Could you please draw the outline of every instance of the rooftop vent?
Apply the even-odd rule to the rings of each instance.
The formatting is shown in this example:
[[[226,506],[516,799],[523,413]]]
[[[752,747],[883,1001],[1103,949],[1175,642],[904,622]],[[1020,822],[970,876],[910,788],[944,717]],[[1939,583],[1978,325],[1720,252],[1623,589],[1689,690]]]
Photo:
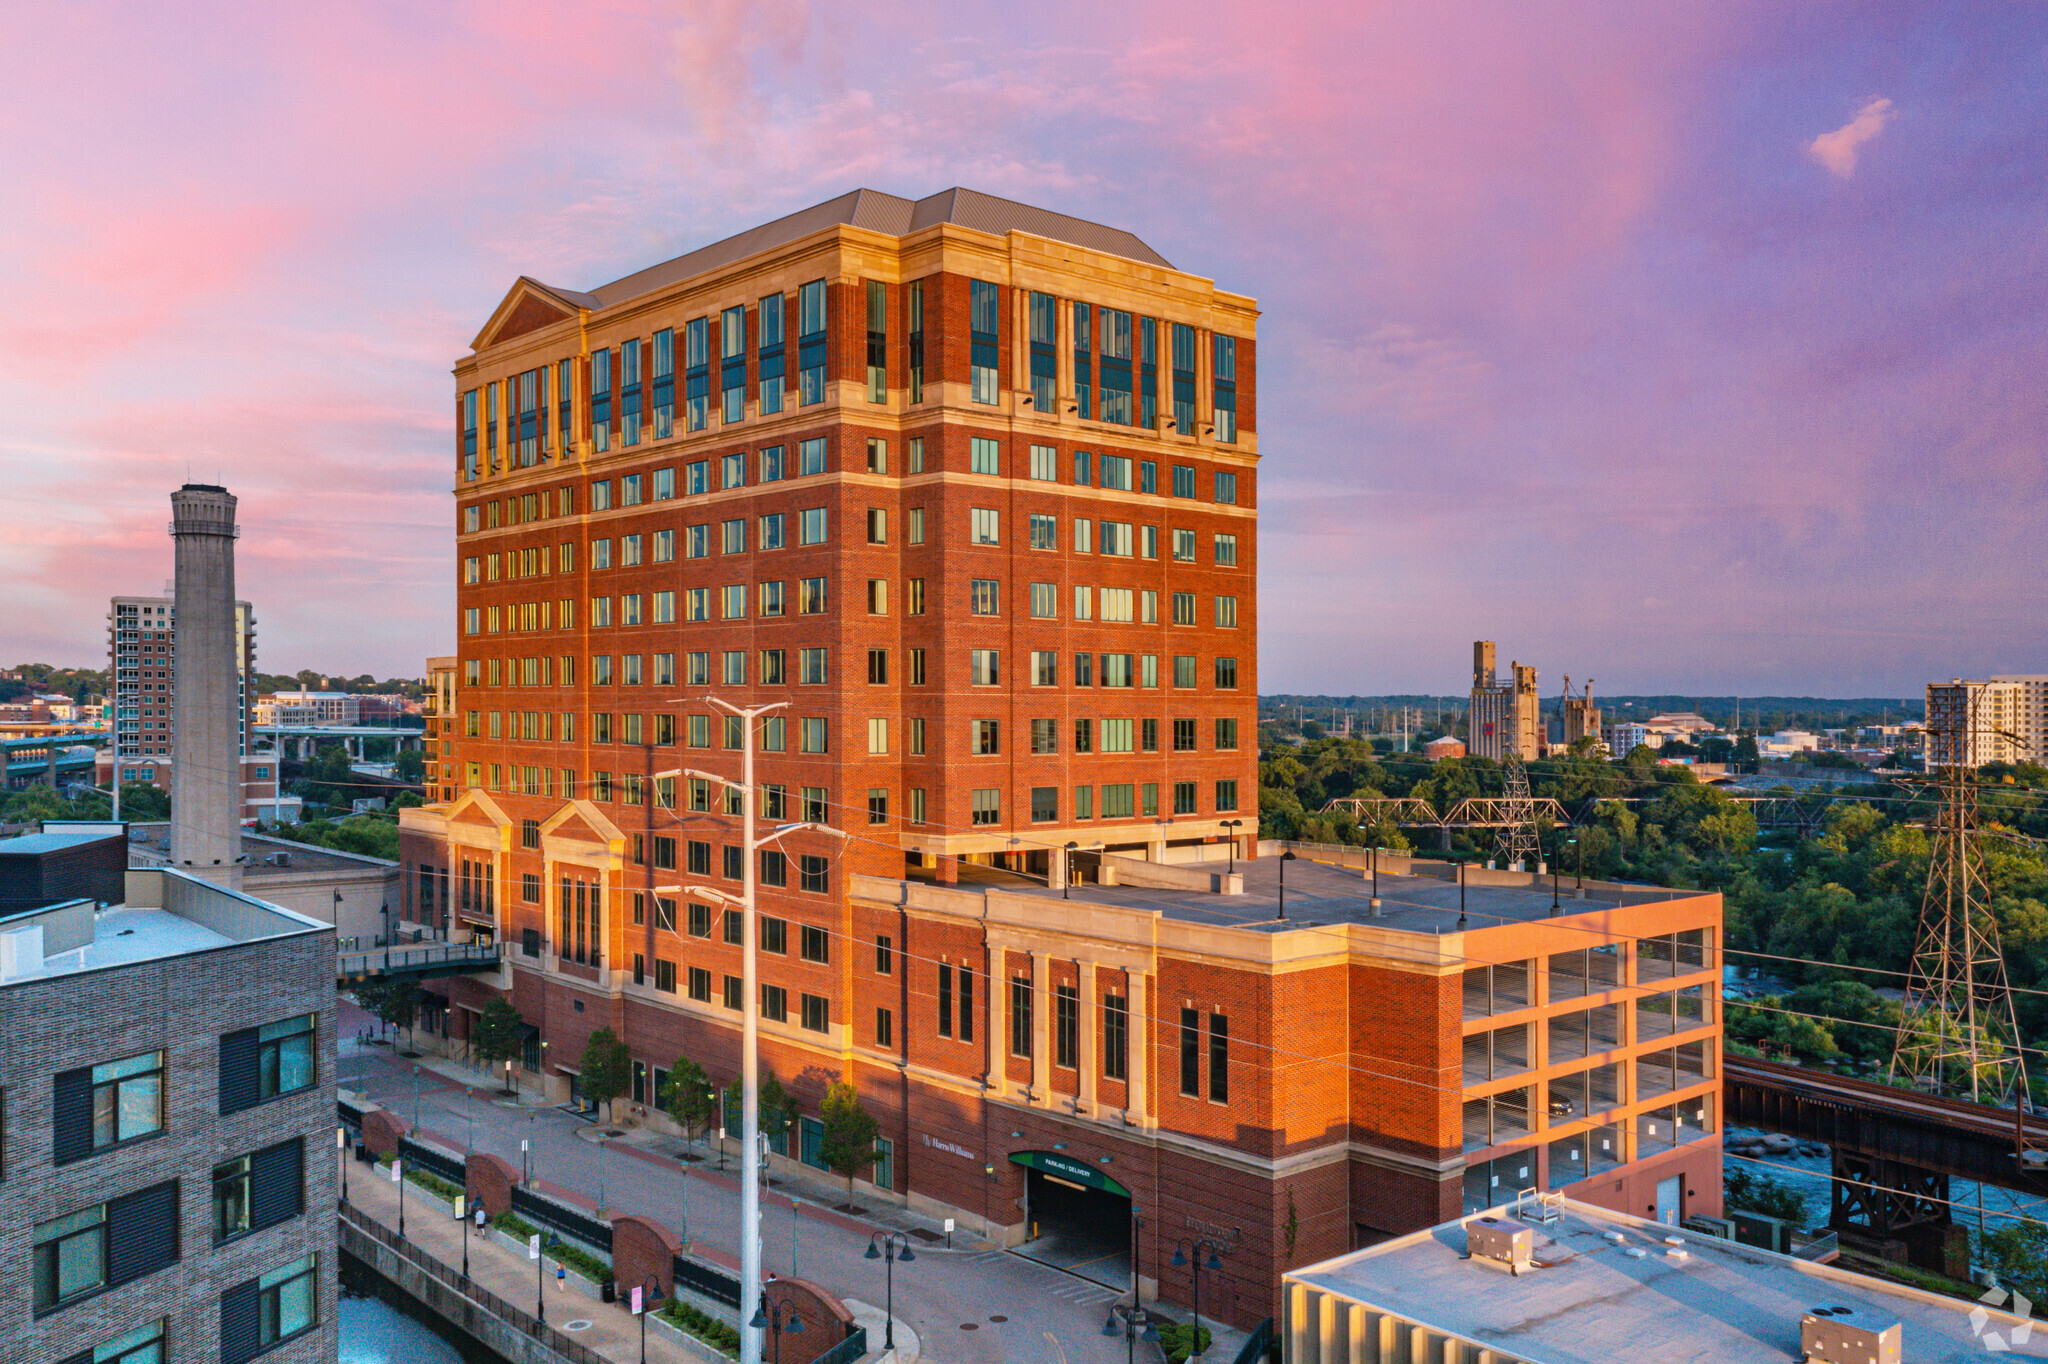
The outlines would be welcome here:
[[[290,865],[291,853],[284,851],[279,851],[266,856],[264,860],[267,865],[285,867]]]
[[[1474,1219],[1465,1224],[1468,1240],[1468,1253],[1474,1258],[1494,1261],[1506,1265],[1514,1276],[1533,1266],[1534,1230],[1519,1222],[1488,1216]]]
[[[1801,1324],[1801,1348],[1806,1364],[1900,1364],[1902,1356],[1903,1323],[1868,1311],[1842,1306],[1821,1306],[1803,1313]]]

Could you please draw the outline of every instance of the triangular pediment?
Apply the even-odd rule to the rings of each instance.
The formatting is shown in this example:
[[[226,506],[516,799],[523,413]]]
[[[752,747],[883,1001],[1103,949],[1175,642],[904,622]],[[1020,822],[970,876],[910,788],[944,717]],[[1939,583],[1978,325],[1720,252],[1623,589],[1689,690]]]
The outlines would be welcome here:
[[[602,848],[608,848],[616,841],[624,841],[624,833],[589,801],[577,800],[566,804],[541,826],[542,837],[587,843]]]
[[[472,344],[473,349],[479,351],[551,325],[576,318],[580,309],[595,302],[585,295],[544,285],[521,275]]]
[[[446,818],[450,827],[459,825],[477,828],[499,829],[509,826],[512,821],[500,805],[486,792],[478,788],[470,788],[449,808]]]

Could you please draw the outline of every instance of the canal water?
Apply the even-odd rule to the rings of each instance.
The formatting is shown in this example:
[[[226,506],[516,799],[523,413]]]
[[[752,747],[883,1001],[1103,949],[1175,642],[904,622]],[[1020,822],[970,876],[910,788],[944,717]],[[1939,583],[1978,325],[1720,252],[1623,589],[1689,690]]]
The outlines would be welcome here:
[[[437,1318],[351,1255],[338,1255],[340,1269],[338,1319],[339,1329],[339,1364],[506,1364],[503,1358]]]

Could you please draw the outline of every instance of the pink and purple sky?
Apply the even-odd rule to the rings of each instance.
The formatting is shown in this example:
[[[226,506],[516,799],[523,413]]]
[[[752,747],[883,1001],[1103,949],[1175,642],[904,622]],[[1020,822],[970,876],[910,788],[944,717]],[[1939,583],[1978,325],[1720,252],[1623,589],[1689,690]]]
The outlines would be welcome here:
[[[1463,690],[1472,638],[1613,693],[1916,695],[1929,677],[2048,670],[2048,202],[2048,9],[2032,6],[1245,4],[840,5],[789,0],[500,4],[8,5],[0,70],[0,446],[9,498],[0,549],[0,660],[103,665],[106,597],[159,588],[170,570],[166,495],[189,475],[241,496],[240,585],[257,604],[263,668],[410,675],[454,642],[449,368],[517,274],[585,288],[859,185],[917,197],[958,183],[1131,229],[1177,264],[1261,300],[1262,691]]]

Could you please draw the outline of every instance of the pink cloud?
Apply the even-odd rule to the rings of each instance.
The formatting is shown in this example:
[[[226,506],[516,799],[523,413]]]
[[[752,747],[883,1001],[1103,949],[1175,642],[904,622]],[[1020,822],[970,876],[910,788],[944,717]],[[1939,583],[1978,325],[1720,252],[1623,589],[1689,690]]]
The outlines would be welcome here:
[[[1848,123],[1839,128],[1815,137],[1806,147],[1809,156],[1839,178],[1847,179],[1853,176],[1861,149],[1879,135],[1895,115],[1891,99],[1881,97],[1868,100]]]

